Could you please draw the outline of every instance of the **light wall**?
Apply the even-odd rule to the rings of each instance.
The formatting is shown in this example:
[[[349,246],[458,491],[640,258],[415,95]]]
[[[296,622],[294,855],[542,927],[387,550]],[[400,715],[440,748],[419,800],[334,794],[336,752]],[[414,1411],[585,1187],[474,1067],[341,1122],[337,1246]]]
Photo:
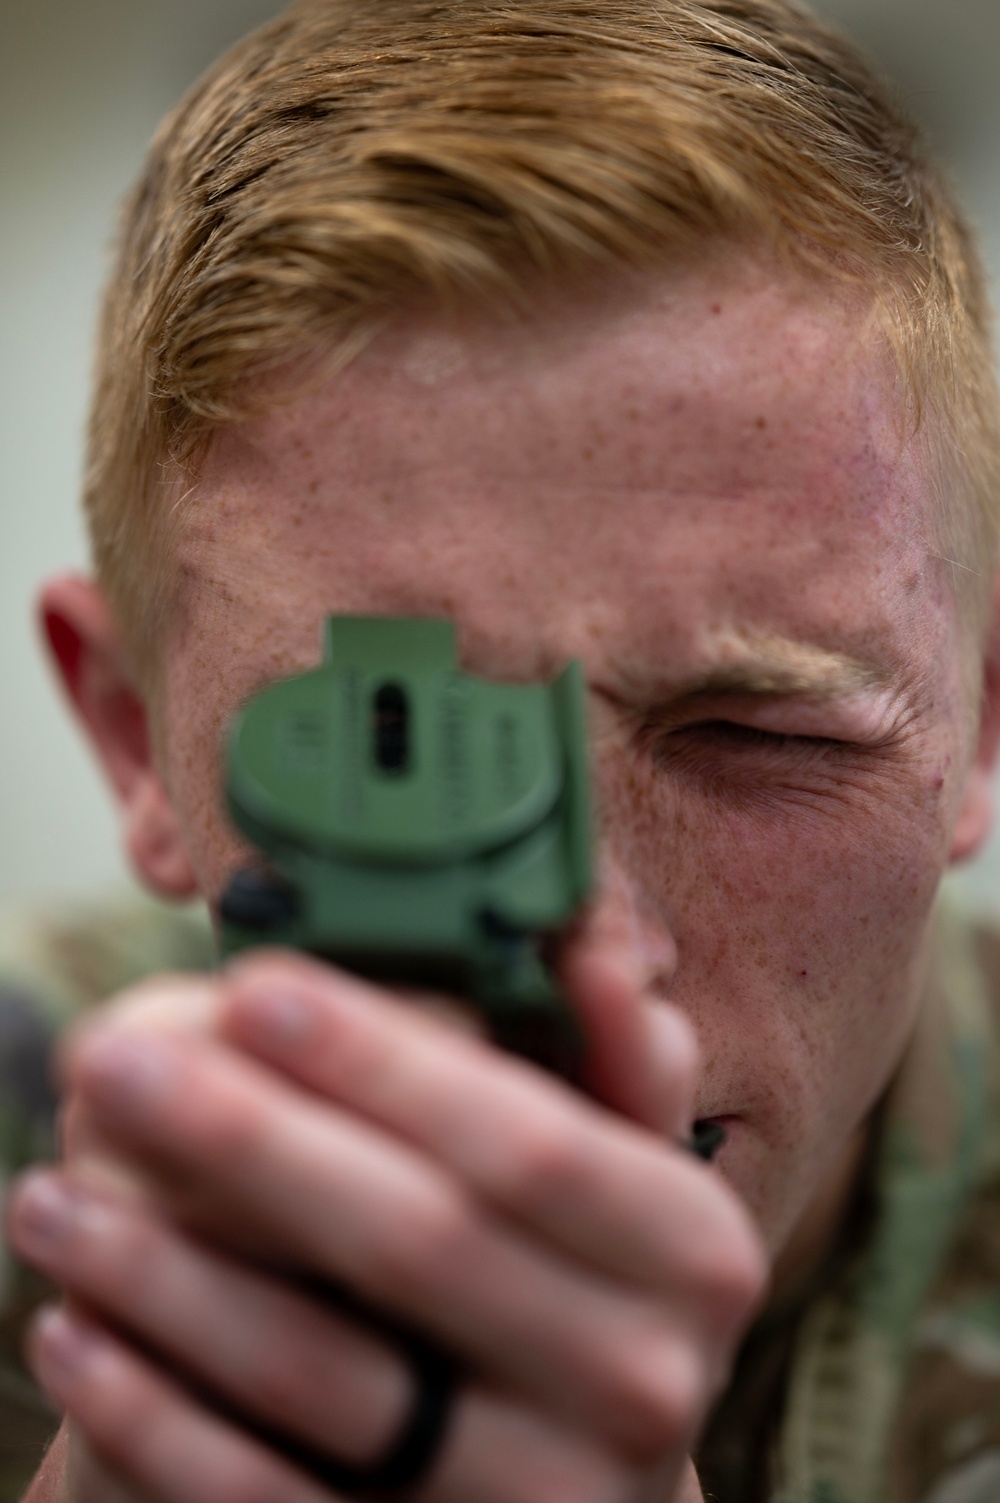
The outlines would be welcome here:
[[[146,143],[163,113],[222,47],[281,7],[273,0],[118,0],[6,0],[0,30],[0,712],[0,906],[23,898],[92,891],[124,880],[107,796],[47,677],[31,621],[35,582],[54,570],[85,565],[87,555],[76,511],[91,340],[96,300],[118,202],[136,171]]]
[[[0,906],[24,899],[99,890],[124,879],[105,793],[48,680],[30,621],[35,582],[51,571],[85,565],[85,548],[75,509],[94,306],[117,202],[137,167],[145,144],[162,113],[223,45],[280,8],[265,0],[6,0],[0,19],[0,684]],[[990,268],[1000,280],[1000,114],[993,105],[1000,52],[1000,0],[826,0],[817,8],[850,27],[895,75],[904,98],[927,122],[982,230]],[[999,842],[964,884],[974,900],[1000,910],[1000,847]]]

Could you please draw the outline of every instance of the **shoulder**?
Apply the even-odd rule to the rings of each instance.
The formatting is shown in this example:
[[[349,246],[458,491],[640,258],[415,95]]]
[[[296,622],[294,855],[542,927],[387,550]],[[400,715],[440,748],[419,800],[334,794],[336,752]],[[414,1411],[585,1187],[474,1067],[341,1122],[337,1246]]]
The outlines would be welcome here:
[[[976,1167],[965,1186],[952,1237],[921,1308],[912,1333],[894,1439],[892,1497],[902,1503],[984,1503],[1000,1496],[1000,925],[953,915],[945,917],[939,955],[941,982],[949,997],[957,1047],[975,1051],[982,1070],[983,1096],[969,1117]]]

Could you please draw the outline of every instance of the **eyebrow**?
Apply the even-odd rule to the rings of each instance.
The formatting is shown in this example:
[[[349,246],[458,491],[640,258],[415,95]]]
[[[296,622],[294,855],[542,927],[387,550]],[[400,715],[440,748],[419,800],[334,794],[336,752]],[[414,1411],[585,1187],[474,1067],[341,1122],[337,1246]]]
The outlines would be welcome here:
[[[727,633],[712,644],[711,654],[716,660],[693,672],[672,674],[659,665],[651,672],[637,672],[634,665],[620,665],[615,679],[628,691],[638,691],[639,697],[648,698],[652,689],[654,697],[685,705],[717,697],[803,697],[817,701],[829,701],[885,687],[891,678],[888,670],[867,660],[779,638],[747,638]]]

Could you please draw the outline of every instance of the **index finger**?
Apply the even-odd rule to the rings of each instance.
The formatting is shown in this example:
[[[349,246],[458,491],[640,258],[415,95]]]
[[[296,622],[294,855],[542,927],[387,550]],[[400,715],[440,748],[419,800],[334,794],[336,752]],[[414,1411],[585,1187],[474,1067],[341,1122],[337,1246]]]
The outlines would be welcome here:
[[[517,1059],[443,1027],[369,985],[298,956],[269,953],[235,967],[228,974],[220,1014],[221,1035],[324,1098],[367,1119],[422,1150],[505,1215],[606,1272],[661,1289],[667,1267],[694,1288],[713,1273],[707,1247],[746,1247],[750,1239],[741,1211],[729,1195],[706,1169],[683,1152]],[[720,1215],[733,1237],[720,1236]]]

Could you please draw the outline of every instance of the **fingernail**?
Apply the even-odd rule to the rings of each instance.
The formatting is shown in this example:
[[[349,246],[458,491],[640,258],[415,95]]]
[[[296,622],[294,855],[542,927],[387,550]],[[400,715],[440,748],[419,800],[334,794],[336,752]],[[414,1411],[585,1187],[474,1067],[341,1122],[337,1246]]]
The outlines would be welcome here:
[[[169,1093],[176,1076],[175,1048],[162,1037],[117,1034],[110,1037],[96,1037],[86,1041],[81,1048],[80,1066],[85,1086],[102,1104],[117,1109],[146,1106]]]
[[[249,987],[240,993],[237,1003],[236,1016],[241,1036],[270,1049],[287,1050],[301,1046],[314,1032],[316,1021],[316,1007],[314,999],[286,991],[268,990],[256,991]]]
[[[61,1307],[50,1307],[42,1310],[34,1321],[32,1337],[32,1353],[38,1376],[43,1385],[57,1400],[62,1397],[64,1385],[86,1373],[105,1350],[105,1343],[99,1334],[79,1322]]]
[[[46,1251],[64,1239],[77,1225],[81,1196],[52,1175],[36,1173],[21,1182],[16,1190],[12,1214],[12,1233],[17,1250],[27,1254]]]

